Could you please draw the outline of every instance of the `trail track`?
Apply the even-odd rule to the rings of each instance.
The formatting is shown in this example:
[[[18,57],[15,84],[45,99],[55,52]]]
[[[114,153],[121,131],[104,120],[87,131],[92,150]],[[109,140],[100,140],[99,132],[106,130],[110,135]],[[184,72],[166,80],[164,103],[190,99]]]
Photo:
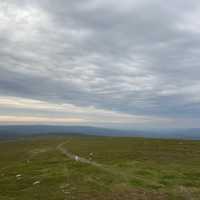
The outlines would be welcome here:
[[[60,144],[57,147],[58,150],[63,154],[69,158],[78,162],[79,162],[91,165],[100,169],[115,176],[118,176],[123,177],[123,176],[120,172],[113,169],[108,166],[98,163],[94,161],[92,161],[83,157],[81,157],[72,153],[66,149],[67,148],[63,146],[68,142],[64,142]]]
[[[65,155],[69,158],[73,160],[77,160],[75,161],[91,165],[105,170],[105,167],[103,165],[98,163],[94,161],[92,161],[88,159],[81,157],[70,152],[64,147],[63,147],[66,143],[67,142],[63,143],[62,143],[57,146],[57,148],[61,153]]]

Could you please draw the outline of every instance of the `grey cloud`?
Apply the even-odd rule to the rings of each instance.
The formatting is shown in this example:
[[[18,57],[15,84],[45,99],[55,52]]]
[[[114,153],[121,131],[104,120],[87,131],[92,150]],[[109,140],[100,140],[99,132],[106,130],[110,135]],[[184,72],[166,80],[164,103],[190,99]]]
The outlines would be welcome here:
[[[156,1],[131,1],[127,0],[122,2],[100,0],[94,1],[63,1],[51,1],[47,0],[37,1],[10,1],[0,3],[1,9],[0,15],[2,30],[0,27],[0,94],[5,95],[24,97],[49,101],[64,102],[82,106],[92,106],[109,110],[113,110],[124,113],[153,116],[168,117],[200,117],[200,83],[199,78],[200,68],[198,67],[200,59],[200,41],[199,32],[190,28],[191,19],[192,11],[200,9],[200,4],[196,1],[184,1],[176,0],[172,2]],[[17,23],[15,16],[23,12],[26,18],[20,17]],[[17,8],[20,12],[15,14]],[[41,17],[41,22],[36,19]],[[26,21],[28,16],[30,21]]]

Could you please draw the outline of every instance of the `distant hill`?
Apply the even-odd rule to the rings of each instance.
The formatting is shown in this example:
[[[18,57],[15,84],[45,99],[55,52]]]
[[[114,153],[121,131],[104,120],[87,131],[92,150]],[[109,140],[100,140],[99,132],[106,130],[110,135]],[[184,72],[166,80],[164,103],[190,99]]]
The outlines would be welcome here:
[[[11,125],[7,126],[0,126],[0,139],[5,138],[22,137],[38,135],[50,135],[54,134],[61,135],[78,135],[86,135],[109,136],[128,136],[139,137],[160,138],[166,138],[187,139],[191,139],[200,140],[200,129],[172,129],[158,130],[160,129],[152,130],[126,130],[112,129],[95,127],[85,126],[60,126],[40,125]]]

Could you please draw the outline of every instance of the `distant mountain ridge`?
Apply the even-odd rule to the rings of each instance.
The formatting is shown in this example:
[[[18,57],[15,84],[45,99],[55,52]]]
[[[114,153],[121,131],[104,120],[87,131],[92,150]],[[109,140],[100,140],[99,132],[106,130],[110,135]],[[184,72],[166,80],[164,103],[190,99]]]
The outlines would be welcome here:
[[[50,135],[54,134],[61,135],[73,135],[71,134],[78,135],[86,135],[109,136],[126,136],[137,137],[158,138],[163,138],[186,139],[191,139],[200,140],[200,129],[196,128],[190,129],[172,129],[158,130],[160,129],[152,130],[127,130],[113,129],[96,127],[88,126],[61,126],[41,125],[5,125],[0,126],[0,138],[6,138],[21,137],[39,135]]]

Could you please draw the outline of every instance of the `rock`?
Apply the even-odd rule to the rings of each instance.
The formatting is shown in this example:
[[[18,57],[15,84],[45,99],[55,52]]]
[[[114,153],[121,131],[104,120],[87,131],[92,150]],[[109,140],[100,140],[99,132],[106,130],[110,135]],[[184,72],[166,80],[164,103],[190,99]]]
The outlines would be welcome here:
[[[36,181],[32,184],[35,185],[40,184],[40,181]]]
[[[17,174],[16,177],[18,179],[22,178],[21,177],[21,174]]]

